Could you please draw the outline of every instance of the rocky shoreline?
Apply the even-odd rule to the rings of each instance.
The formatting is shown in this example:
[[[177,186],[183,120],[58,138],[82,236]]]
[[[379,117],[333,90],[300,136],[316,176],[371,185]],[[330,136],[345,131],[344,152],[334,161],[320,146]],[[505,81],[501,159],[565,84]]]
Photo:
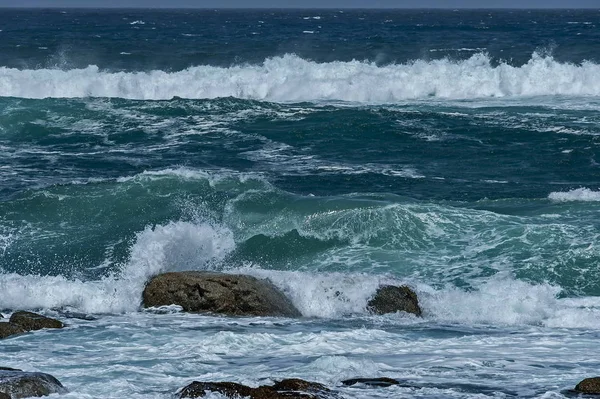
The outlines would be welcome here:
[[[143,293],[142,306],[146,308],[177,305],[187,312],[243,316],[301,317],[301,313],[286,296],[269,281],[245,275],[233,275],[221,273],[188,271],[188,272],[167,273],[156,276],[147,283]],[[247,397],[254,399],[323,399],[340,397],[336,391],[321,384],[297,379],[285,379],[269,385],[263,385],[255,388],[232,382],[203,382],[195,381],[174,393],[177,398],[196,398],[206,396],[207,392],[216,392],[230,398]],[[66,393],[67,389],[54,377],[48,374],[28,372],[0,366],[0,399],[10,399],[45,396],[58,393]],[[367,303],[367,310],[373,314],[405,312],[421,318],[422,314],[417,295],[409,286],[380,286]],[[30,312],[16,310],[7,321],[0,319],[0,339],[43,329],[60,329],[66,326],[61,321]],[[372,378],[360,378],[341,381],[342,386],[359,386],[373,388],[384,388],[395,385],[419,387],[405,384],[398,380],[386,377]],[[581,381],[572,392],[577,394],[600,395],[600,376]]]

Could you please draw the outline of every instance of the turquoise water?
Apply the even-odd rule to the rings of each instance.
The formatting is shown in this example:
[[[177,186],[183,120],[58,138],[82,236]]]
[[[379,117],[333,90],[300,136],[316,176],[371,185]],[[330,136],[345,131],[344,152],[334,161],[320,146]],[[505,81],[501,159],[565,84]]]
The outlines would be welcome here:
[[[438,398],[564,397],[579,380],[597,374],[600,303],[600,221],[600,76],[598,11],[251,11],[0,11],[0,306],[6,316],[16,309],[31,309],[67,320],[68,329],[20,336],[0,342],[1,365],[52,373],[78,398],[165,398],[193,380],[232,381],[256,385],[278,378],[297,377],[324,383],[349,398],[408,397]],[[153,275],[164,271],[206,269],[268,277],[290,297],[305,317],[299,320],[214,317],[182,314],[176,309],[140,310],[143,285]],[[425,314],[422,320],[405,315],[371,316],[365,311],[368,298],[384,283],[408,283],[417,290]],[[377,376],[397,377],[410,387],[366,390],[339,386],[344,378]]]

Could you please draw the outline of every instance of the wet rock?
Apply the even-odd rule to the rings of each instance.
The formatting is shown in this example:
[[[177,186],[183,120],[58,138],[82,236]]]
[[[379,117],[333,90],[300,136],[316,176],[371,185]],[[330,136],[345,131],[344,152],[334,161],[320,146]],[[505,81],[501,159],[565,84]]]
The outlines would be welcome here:
[[[0,322],[0,339],[3,339],[8,337],[26,332],[24,329],[18,326],[8,322]]]
[[[64,328],[63,322],[34,313],[28,312],[20,311],[14,313],[10,318],[8,322],[4,321],[0,322],[0,339],[23,333],[30,331],[43,329],[46,328]]]
[[[236,383],[226,382],[201,382],[195,381],[183,388],[179,394],[179,398],[197,398],[206,396],[206,392],[216,392],[228,397],[236,397],[234,396],[246,397],[250,396],[253,388]]]
[[[589,378],[585,379],[578,384],[574,389],[578,392],[589,394],[600,395],[600,377],[595,377],[593,378]]]
[[[382,286],[377,291],[373,297],[368,301],[368,310],[376,314],[380,314],[393,313],[401,311],[421,316],[422,312],[418,302],[418,298],[415,292],[410,288],[406,286]]]
[[[331,398],[330,390],[323,385],[298,379],[287,379],[278,382],[271,386],[261,386],[257,388],[253,388],[240,384],[228,382],[194,382],[181,390],[177,396],[181,398],[197,398],[206,396],[207,392],[217,392],[229,398],[248,397],[252,399],[320,399]]]
[[[387,387],[395,385],[401,385],[400,381],[391,378],[383,377],[378,378],[355,378],[342,381],[342,385],[350,386],[358,384],[361,384],[373,387]]]
[[[54,377],[48,374],[40,373],[33,373],[14,370],[0,370],[0,393],[4,394],[13,399],[45,396],[57,393],[66,393],[67,391],[59,381]]]
[[[148,307],[155,307],[175,304],[181,306],[184,311],[201,313],[206,312],[239,316],[270,316],[301,317],[300,313],[286,296],[267,280],[260,280],[250,276],[225,274],[221,273],[188,271],[190,272],[177,272],[161,274],[151,279],[146,286],[143,293],[143,306]]]
[[[62,328],[64,327],[63,323],[58,320],[46,317],[35,313],[22,311],[14,312],[8,321],[12,324],[20,327],[26,331],[31,331],[38,330],[46,328]]]

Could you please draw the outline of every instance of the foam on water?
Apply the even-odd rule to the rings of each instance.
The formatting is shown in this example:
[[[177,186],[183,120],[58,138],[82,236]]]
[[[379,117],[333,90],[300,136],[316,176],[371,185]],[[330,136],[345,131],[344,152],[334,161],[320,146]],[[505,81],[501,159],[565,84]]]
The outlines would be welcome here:
[[[132,312],[139,309],[143,287],[151,276],[164,271],[222,269],[220,263],[235,247],[230,230],[220,227],[184,222],[178,222],[146,229],[139,234],[131,252],[131,258],[120,274],[95,281],[70,280],[63,277],[0,274],[0,288],[3,293],[0,303],[0,308],[24,309],[49,308],[70,308],[89,313],[109,313]],[[423,283],[409,282],[418,292],[426,321],[472,325],[528,325],[565,328],[600,328],[600,299],[592,297],[559,299],[561,288],[547,284],[534,285],[508,277],[496,277],[481,283],[474,289],[467,291],[454,287],[436,288]],[[226,272],[247,274],[269,279],[289,296],[305,317],[342,318],[352,315],[366,315],[367,302],[379,286],[386,284],[404,284],[404,281],[391,276],[359,273],[323,273],[267,270],[249,265],[236,268],[226,268]],[[424,322],[409,315],[386,315],[388,322]]]
[[[499,97],[548,96],[564,95],[573,96],[600,96],[600,65],[588,61],[579,65],[558,62],[554,58],[534,53],[530,61],[520,67],[504,63],[494,66],[490,57],[483,53],[478,53],[466,60],[456,61],[445,59],[429,61],[419,60],[410,63],[379,66],[373,63],[359,61],[318,63],[303,59],[295,55],[287,55],[267,59],[260,65],[242,65],[226,68],[211,66],[198,66],[175,72],[157,70],[146,72],[109,72],[92,65],[84,69],[63,70],[53,69],[22,70],[0,67],[0,96],[34,98],[59,97],[118,97],[132,99],[169,99],[176,96],[196,99],[228,97],[286,102],[336,100],[354,102],[394,103],[401,100],[426,98],[461,99]]]
[[[565,202],[574,201],[592,202],[596,202],[600,201],[600,191],[596,191],[586,188],[580,188],[564,192],[553,192],[549,194],[548,198],[555,201]]]
[[[235,246],[231,231],[223,227],[189,222],[173,222],[148,228],[137,234],[136,242],[131,249],[129,261],[123,267],[120,273],[94,281],[84,281],[57,276],[20,275],[13,273],[0,275],[0,290],[3,294],[0,300],[0,308],[18,309],[55,308],[71,307],[83,312],[96,313],[112,313],[129,312],[138,310],[144,285],[149,278],[161,272],[208,268],[212,264],[224,258]]]
[[[481,284],[476,291],[465,291],[455,288],[448,288],[441,290],[434,290],[429,287],[420,287],[424,290],[421,296],[422,303],[430,317],[438,321],[466,324],[519,325],[541,325],[550,327],[573,328],[599,328],[600,298],[570,299],[559,299],[560,287],[544,284],[534,285],[510,278],[495,278]]]

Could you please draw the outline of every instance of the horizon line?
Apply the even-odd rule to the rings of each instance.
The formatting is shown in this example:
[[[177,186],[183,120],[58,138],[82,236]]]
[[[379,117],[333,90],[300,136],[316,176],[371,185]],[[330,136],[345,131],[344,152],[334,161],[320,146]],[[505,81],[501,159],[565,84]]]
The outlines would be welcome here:
[[[496,7],[492,6],[484,7],[438,7],[434,6],[430,7],[334,7],[226,7],[228,6],[210,7],[180,6],[179,7],[161,6],[152,6],[148,7],[144,6],[105,7],[101,6],[22,6],[0,5],[0,9],[20,9],[24,10],[31,9],[64,9],[87,10],[93,9],[114,10],[217,10],[450,10],[517,10],[521,11],[534,10],[596,10],[600,11],[600,7],[591,7],[586,6],[580,7],[504,7],[500,6]]]

